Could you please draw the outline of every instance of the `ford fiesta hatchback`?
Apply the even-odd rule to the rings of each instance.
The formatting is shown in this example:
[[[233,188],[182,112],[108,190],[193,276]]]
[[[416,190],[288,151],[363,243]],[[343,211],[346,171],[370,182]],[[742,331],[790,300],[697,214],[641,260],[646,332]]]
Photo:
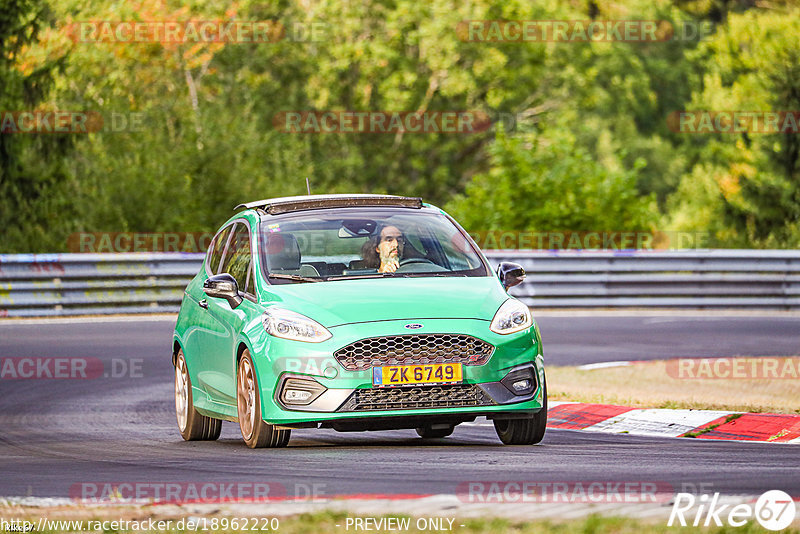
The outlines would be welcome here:
[[[186,289],[174,333],[175,401],[179,431],[185,440],[215,440],[220,434],[222,420],[238,422],[245,442],[250,448],[287,446],[291,429],[323,427],[343,431],[414,429],[423,439],[449,436],[457,425],[483,416],[492,420],[498,435],[504,444],[534,444],[542,440],[546,428],[547,398],[541,339],[528,307],[507,293],[508,288],[521,282],[525,275],[522,266],[502,262],[495,273],[470,236],[445,212],[416,198],[374,195],[311,195],[250,202],[222,226],[211,243],[202,267]]]

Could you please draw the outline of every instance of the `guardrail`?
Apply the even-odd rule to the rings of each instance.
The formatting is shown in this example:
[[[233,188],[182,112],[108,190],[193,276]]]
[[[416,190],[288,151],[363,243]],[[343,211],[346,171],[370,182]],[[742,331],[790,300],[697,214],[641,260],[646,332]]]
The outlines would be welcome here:
[[[516,261],[524,267],[528,275],[526,280],[509,292],[533,307],[562,308],[587,308],[591,307],[614,308],[727,308],[800,309],[800,251],[790,250],[716,250],[637,251],[507,251],[491,253],[490,258],[493,263],[501,261]]]
[[[727,308],[800,309],[800,251],[728,250],[640,251],[515,251],[488,251],[487,256],[494,266],[503,260],[521,263],[528,273],[527,280],[510,292],[535,308]],[[82,254],[0,255],[0,316],[40,316],[174,312],[178,310],[185,287],[199,269],[203,255],[178,253],[134,253],[130,254]]]
[[[197,273],[203,260],[204,254],[172,253],[132,253],[128,254],[36,254],[0,255],[0,316],[41,316],[176,312],[180,305],[185,287]]]

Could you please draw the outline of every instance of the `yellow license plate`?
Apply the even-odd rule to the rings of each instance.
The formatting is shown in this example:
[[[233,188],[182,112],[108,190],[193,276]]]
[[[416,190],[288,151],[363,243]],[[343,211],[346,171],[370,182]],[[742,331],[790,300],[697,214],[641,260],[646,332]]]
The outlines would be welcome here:
[[[373,386],[378,387],[389,387],[411,385],[430,385],[448,383],[459,383],[463,382],[462,367],[461,363],[447,363],[443,364],[428,364],[373,367]]]

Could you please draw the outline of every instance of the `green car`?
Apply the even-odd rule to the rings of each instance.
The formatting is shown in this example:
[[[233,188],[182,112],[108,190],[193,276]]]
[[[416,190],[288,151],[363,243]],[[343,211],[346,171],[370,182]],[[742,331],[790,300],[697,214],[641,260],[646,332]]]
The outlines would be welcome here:
[[[473,240],[445,211],[415,198],[381,195],[310,195],[249,202],[219,229],[210,246],[201,270],[187,286],[174,333],[175,401],[179,430],[184,440],[213,440],[219,438],[222,420],[238,422],[245,442],[250,448],[287,446],[292,428],[332,428],[338,431],[413,429],[424,439],[450,436],[455,426],[482,416],[492,420],[499,437],[504,444],[533,444],[542,441],[546,428],[547,398],[541,336],[527,306],[506,292],[526,277],[521,265],[501,262],[495,274]]]

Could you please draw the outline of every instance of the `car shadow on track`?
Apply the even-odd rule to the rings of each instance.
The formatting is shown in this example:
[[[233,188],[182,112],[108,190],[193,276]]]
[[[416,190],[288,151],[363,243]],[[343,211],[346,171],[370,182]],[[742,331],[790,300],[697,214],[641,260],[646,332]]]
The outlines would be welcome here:
[[[453,447],[461,450],[465,447],[496,448],[506,448],[495,435],[494,430],[490,428],[478,430],[465,428],[456,430],[454,435],[444,438],[421,438],[416,436],[413,430],[395,430],[375,432],[365,432],[341,433],[331,430],[308,430],[294,431],[288,445],[290,449],[306,448],[310,449],[319,448],[338,448],[347,447],[352,449],[385,447],[392,448],[442,448]],[[224,431],[217,443],[226,447],[246,448],[242,439],[231,430]]]

